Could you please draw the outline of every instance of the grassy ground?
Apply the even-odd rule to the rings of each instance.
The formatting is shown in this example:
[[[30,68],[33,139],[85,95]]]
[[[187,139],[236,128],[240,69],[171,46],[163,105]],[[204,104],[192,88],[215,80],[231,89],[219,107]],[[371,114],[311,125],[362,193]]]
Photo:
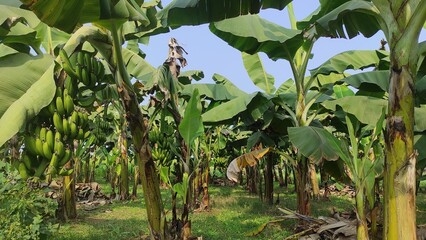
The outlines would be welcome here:
[[[232,239],[248,239],[246,234],[254,231],[261,225],[282,215],[275,205],[269,206],[261,202],[257,196],[250,195],[239,186],[231,187],[210,187],[211,203],[211,212],[199,212],[191,214],[193,235],[202,237],[207,240]],[[117,202],[89,211],[79,209],[77,220],[71,221],[63,225],[55,239],[67,240],[76,239],[86,240],[125,239],[136,239],[140,236],[148,234],[146,215],[143,202],[140,198],[133,201]],[[313,201],[312,206],[313,216],[327,216],[334,207],[337,211],[352,210],[354,202],[352,198],[330,196],[332,201]],[[284,222],[271,224],[259,235],[251,239],[281,239],[290,235],[295,225],[293,221],[288,220]],[[295,210],[296,197],[292,190],[277,189],[280,194],[280,202],[277,207],[286,207]],[[417,198],[417,212],[418,224],[426,223],[426,195],[423,191]],[[163,193],[163,199],[169,199],[167,189]],[[166,208],[170,208],[170,202],[165,201]],[[108,187],[103,185],[107,193]]]
[[[210,187],[211,205],[211,210],[208,212],[196,212],[191,215],[193,231],[193,235],[198,236],[203,236],[204,239],[247,239],[246,234],[254,231],[261,225],[281,215],[276,206],[269,206],[261,202],[257,196],[249,194],[239,186],[231,187],[228,186],[224,187]],[[143,201],[140,199],[133,201],[118,202],[98,208],[92,211],[78,210],[78,219],[68,222],[61,227],[57,237],[54,239],[103,239],[131,239],[148,233],[146,214]],[[295,222],[289,221],[281,223],[269,225],[266,230],[256,237],[256,239],[267,239],[278,238],[280,239],[291,234]],[[348,210],[352,204],[351,200],[336,197],[332,199],[333,204],[327,203],[330,208],[322,206],[325,202],[313,202],[314,214],[326,215],[330,210],[332,205],[338,210]],[[280,188],[280,207],[295,208],[295,194]],[[164,196],[163,199],[169,199],[168,195],[168,191],[163,191]],[[165,201],[166,208],[170,208],[170,202]],[[108,193],[108,187],[104,186],[105,189]]]

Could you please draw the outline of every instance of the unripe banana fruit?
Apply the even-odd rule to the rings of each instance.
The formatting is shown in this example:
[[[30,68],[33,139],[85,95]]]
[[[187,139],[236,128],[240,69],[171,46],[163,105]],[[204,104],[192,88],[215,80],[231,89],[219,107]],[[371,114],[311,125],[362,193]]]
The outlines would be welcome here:
[[[52,150],[47,143],[48,142],[44,142],[43,145],[43,155],[41,156],[47,157],[45,158],[49,159],[51,158],[53,153],[52,154]]]
[[[18,170],[20,174],[21,178],[25,180],[29,178],[29,172],[24,163],[22,162],[21,162],[18,167]]]
[[[53,116],[53,123],[57,131],[58,132],[62,134],[64,134],[63,124],[62,119],[56,111]]]
[[[56,109],[59,115],[62,116],[66,113],[65,112],[63,101],[61,96],[57,96],[59,97],[56,97]]]
[[[70,116],[74,110],[74,103],[72,97],[64,92],[64,100],[63,100],[66,116]]]
[[[52,130],[48,130],[46,134],[46,142],[51,150],[53,149],[54,145],[54,135]]]

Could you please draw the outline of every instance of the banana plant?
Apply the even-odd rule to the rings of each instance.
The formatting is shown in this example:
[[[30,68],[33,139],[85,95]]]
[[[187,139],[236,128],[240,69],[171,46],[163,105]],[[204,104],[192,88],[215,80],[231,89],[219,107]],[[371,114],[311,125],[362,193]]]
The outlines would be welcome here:
[[[383,31],[390,48],[390,65],[388,69],[390,80],[389,89],[386,140],[386,150],[384,182],[384,202],[385,206],[383,236],[387,239],[416,239],[415,180],[415,175],[416,154],[413,143],[414,129],[415,82],[418,71],[418,60],[422,58],[419,53],[419,35],[426,19],[426,12],[422,10],[426,5],[426,0],[412,0],[401,2],[392,2],[385,0],[373,0],[371,1],[344,1],[340,3],[333,1],[322,1],[323,5],[340,4],[331,11],[321,17],[314,16],[310,19],[317,17],[314,21],[306,21],[310,24],[314,24],[328,34],[339,37],[346,37],[345,31],[351,37],[361,32],[368,32],[367,38],[379,30]]]
[[[350,171],[350,177],[356,188],[356,206],[358,223],[357,228],[357,239],[369,239],[367,220],[365,210],[366,208],[365,203],[369,203],[370,211],[375,207],[375,177],[381,174],[383,166],[383,156],[373,150],[381,144],[380,140],[385,116],[384,108],[380,117],[377,121],[372,131],[370,124],[363,127],[357,118],[350,114],[346,114],[345,118],[350,144],[346,144],[345,139],[339,139],[325,129],[309,126],[289,128],[289,136],[291,140],[303,155],[316,161],[324,159],[331,160],[335,160],[339,159],[343,160]]]

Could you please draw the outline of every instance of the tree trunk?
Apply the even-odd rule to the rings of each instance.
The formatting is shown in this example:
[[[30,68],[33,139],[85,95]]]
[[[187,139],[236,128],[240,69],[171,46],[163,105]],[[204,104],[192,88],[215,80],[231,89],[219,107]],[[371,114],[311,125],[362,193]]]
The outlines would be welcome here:
[[[380,13],[381,21],[390,49],[390,78],[385,138],[386,152],[384,175],[384,216],[383,239],[416,239],[416,227],[415,168],[417,153],[413,147],[414,125],[414,104],[415,80],[417,73],[417,65],[419,54],[419,36],[426,19],[426,1],[422,0],[390,1],[386,0],[373,0]]]
[[[267,165],[266,163],[265,180],[265,200],[266,200],[268,204],[272,205],[273,203],[273,160],[274,154],[269,154],[266,160]]]
[[[63,193],[60,205],[58,214],[58,218],[64,221],[68,220],[69,219],[75,219],[77,216],[76,202],[75,183],[75,175],[74,173],[69,176],[64,176],[63,179]],[[68,162],[65,166],[66,169],[71,169],[72,167],[72,161],[68,161]]]
[[[279,185],[280,187],[284,187],[286,184],[284,180],[283,171],[282,167],[279,165],[277,169],[278,173]]]
[[[413,96],[414,86],[414,77],[408,66],[399,66],[394,55],[393,57],[390,83],[389,102],[389,106],[386,130],[386,156],[384,174],[384,239],[415,239],[416,237],[415,171],[416,158],[417,154],[413,148],[414,106],[414,100]]]
[[[358,190],[357,191],[356,198],[357,218],[357,240],[368,240],[369,238],[368,231],[367,218],[366,220],[364,201],[365,203],[364,193],[363,191],[364,187],[363,187]]]
[[[133,181],[132,198],[136,198],[137,196],[137,187],[139,183],[139,169],[137,165],[135,165],[134,168]]]
[[[127,91],[124,87],[118,90],[127,114],[127,119],[132,135],[136,159],[138,164],[146,208],[151,235],[151,239],[165,239],[166,228],[162,201],[159,184],[159,178],[157,174],[154,162],[151,155],[151,150],[149,146],[148,131],[148,122],[144,119],[137,100],[136,95],[132,92]]]
[[[15,134],[9,141],[9,145],[11,161],[10,163],[17,163],[15,162],[19,161],[20,156],[19,149],[20,146],[18,146],[19,144],[19,139],[17,134]]]
[[[119,139],[119,145],[121,152],[119,159],[120,161],[121,169],[119,179],[119,190],[120,200],[125,200],[129,198],[129,179],[128,166],[127,143],[127,139],[126,130],[127,124],[123,123],[124,126],[122,126],[121,135]]]
[[[315,165],[310,160],[309,163],[309,167],[310,181],[312,188],[312,192],[314,200],[315,199],[319,199],[319,188],[318,179],[316,173]]]
[[[310,215],[311,211],[310,200],[308,188],[309,178],[309,172],[308,165],[309,161],[306,157],[301,157],[301,158],[297,163],[297,165],[294,171],[295,175],[295,187],[297,198],[297,207],[298,213],[305,215]]]

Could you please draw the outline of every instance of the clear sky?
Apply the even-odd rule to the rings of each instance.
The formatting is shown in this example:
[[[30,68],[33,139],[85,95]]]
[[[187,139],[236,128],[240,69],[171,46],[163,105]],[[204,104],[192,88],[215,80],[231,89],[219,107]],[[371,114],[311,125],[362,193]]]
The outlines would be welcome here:
[[[163,63],[167,56],[168,50],[168,40],[172,37],[176,38],[180,45],[189,53],[186,57],[188,64],[183,70],[202,70],[206,77],[197,83],[212,83],[211,76],[215,73],[223,75],[245,92],[250,93],[261,90],[255,86],[249,78],[242,61],[241,53],[210,32],[207,24],[199,26],[187,26],[176,29],[168,33],[151,37],[149,45],[141,45],[141,49],[147,54],[146,60],[156,68]],[[308,69],[313,69],[331,57],[341,52],[360,49],[367,50],[372,50],[379,49],[380,45],[380,41],[384,36],[382,32],[379,32],[371,38],[365,38],[361,35],[349,40],[345,39],[340,39],[320,38],[315,44],[313,50],[314,57],[309,62]],[[277,88],[288,79],[293,77],[288,62],[284,60],[273,61],[269,59],[262,53],[261,55],[266,71],[275,77],[275,87]],[[319,5],[319,1],[309,0],[294,0],[293,5],[297,20],[303,19],[315,10]],[[261,11],[260,16],[270,21],[287,28],[290,27],[288,15],[286,9],[280,11],[271,9]],[[425,40],[425,34],[422,34],[420,42]],[[163,1],[164,7],[171,0]]]

